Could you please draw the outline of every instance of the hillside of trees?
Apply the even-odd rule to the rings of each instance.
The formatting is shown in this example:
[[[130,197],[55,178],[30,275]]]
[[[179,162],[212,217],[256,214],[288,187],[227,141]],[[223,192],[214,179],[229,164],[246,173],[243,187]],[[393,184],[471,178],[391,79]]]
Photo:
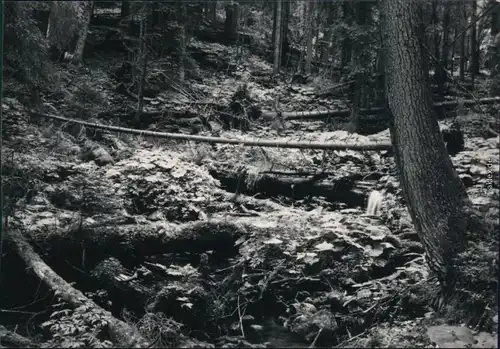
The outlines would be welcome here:
[[[264,348],[271,347],[409,347],[498,348],[498,233],[500,214],[500,0],[327,0],[86,1],[2,2],[2,106],[1,123],[0,348],[35,347],[154,347]]]

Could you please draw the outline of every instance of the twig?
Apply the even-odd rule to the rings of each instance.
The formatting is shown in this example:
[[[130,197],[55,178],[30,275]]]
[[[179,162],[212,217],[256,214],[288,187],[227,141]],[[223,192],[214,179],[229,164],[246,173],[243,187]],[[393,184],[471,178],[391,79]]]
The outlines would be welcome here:
[[[244,337],[245,339],[245,335],[242,320],[242,315],[240,307],[240,297],[238,294],[237,301],[237,305],[239,320],[240,327],[243,339]]]
[[[323,329],[324,328],[320,328],[312,343],[310,344],[309,348],[314,348],[318,338],[319,338],[320,335]]]

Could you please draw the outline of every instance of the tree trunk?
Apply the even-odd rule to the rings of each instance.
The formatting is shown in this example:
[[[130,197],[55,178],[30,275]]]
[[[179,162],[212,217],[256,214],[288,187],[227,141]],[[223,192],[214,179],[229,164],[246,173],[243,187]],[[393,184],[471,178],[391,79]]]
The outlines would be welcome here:
[[[324,38],[323,38],[322,61],[324,65],[328,64],[330,57],[330,46],[332,43],[332,37],[333,29],[332,27],[335,16],[335,5],[331,2],[326,3],[327,9],[328,14],[327,15],[326,25]]]
[[[352,85],[351,95],[352,101],[352,108],[351,119],[349,127],[349,132],[355,133],[359,131],[361,119],[359,111],[362,107],[366,107],[362,103],[364,99],[364,94],[367,72],[366,74],[365,67],[369,64],[365,52],[362,52],[367,49],[359,42],[355,42],[353,52],[356,73],[355,74],[354,82]],[[359,29],[364,31],[370,9],[370,4],[365,1],[361,1],[356,4],[356,9],[355,13],[356,17],[356,23]]]
[[[151,7],[151,27],[154,28],[159,25],[160,19],[160,15],[159,2],[152,2]]]
[[[217,16],[216,9],[217,11],[217,2],[216,0],[212,0],[211,2],[210,9],[210,19],[213,26],[216,22]]]
[[[225,35],[228,40],[233,41],[237,38],[238,24],[239,8],[239,4],[234,1],[227,5],[226,6],[226,13],[225,28],[224,26],[225,31]]]
[[[146,13],[144,13],[140,25],[140,52],[139,54],[142,59],[142,62],[140,78],[138,84],[138,100],[136,113],[135,118],[136,122],[139,123],[141,114],[143,109],[144,99],[144,89],[146,78],[147,72],[147,68],[148,48],[146,42],[146,32],[147,28]]]
[[[450,13],[449,5],[445,5],[443,11],[444,11],[443,20],[443,37],[442,44],[441,55],[437,72],[437,81],[439,93],[442,99],[444,99],[445,91],[445,84],[447,80],[447,73],[449,50],[449,35]]]
[[[281,50],[282,64],[287,64],[288,60],[287,57],[289,50],[288,30],[290,14],[290,0],[282,0],[283,14],[283,18],[281,28],[282,26],[282,37],[281,42],[282,46]]]
[[[460,54],[459,73],[459,77],[460,81],[464,81],[465,77],[466,50],[465,48],[466,40],[466,35],[462,32],[466,29],[467,25],[467,16],[466,3],[462,1],[457,5],[461,8],[459,12],[462,16],[461,21],[461,27],[460,50]]]
[[[438,7],[438,0],[434,0],[432,3],[432,8],[431,21],[434,28],[433,42],[434,46],[434,55],[437,61],[435,62],[436,64],[434,68],[435,68],[435,74],[437,74],[438,64],[440,57],[440,37],[439,32],[437,29],[438,24],[439,26]]]
[[[73,63],[82,63],[84,49],[88,33],[88,29],[92,15],[93,1],[86,1],[81,3],[81,9],[83,12],[83,20],[81,24],[82,26],[81,30],[80,30],[73,57]]]
[[[180,2],[181,20],[180,34],[179,61],[179,79],[181,83],[185,83],[185,65],[187,53],[186,46],[187,46],[186,27],[185,23],[187,15],[186,6],[187,6],[185,2]]]
[[[279,75],[281,59],[282,38],[281,33],[282,35],[282,0],[276,0],[276,8],[275,6],[276,11],[274,29],[275,34],[274,51],[273,79]]]
[[[493,96],[500,94],[500,3],[495,0],[490,0],[491,4],[493,8],[491,12],[491,42],[488,49],[489,53],[489,58],[490,80],[491,78],[490,87],[490,94]]]
[[[352,45],[351,39],[346,31],[344,29],[343,33],[342,46],[341,44],[342,49],[341,58],[341,67],[344,68],[350,63],[351,59],[351,43]],[[342,4],[343,16],[343,20],[346,25],[350,27],[352,24],[351,4],[350,1],[344,1]]]
[[[389,112],[393,115],[390,131],[404,196],[417,232],[426,251],[429,267],[438,276],[445,301],[452,294],[458,281],[463,279],[461,261],[458,254],[465,250],[467,241],[467,228],[470,204],[464,185],[458,176],[447,153],[432,106],[431,94],[426,83],[428,73],[422,52],[421,40],[423,33],[419,32],[417,8],[419,3],[413,0],[382,0],[381,5],[382,26],[384,34],[386,85]]]
[[[477,22],[476,24],[477,16],[477,0],[472,0],[472,10],[471,19],[472,23],[471,32],[471,40],[470,44],[471,56],[471,76],[474,83],[474,78],[479,72],[479,52],[477,42]]]
[[[130,2],[126,0],[123,0],[121,4],[121,11],[120,15],[122,19],[123,18],[128,17],[130,14]]]
[[[315,0],[311,0],[307,2],[308,9],[307,14],[306,39],[306,43],[307,47],[306,51],[305,70],[305,74],[311,74],[312,56],[312,51],[313,45],[312,41],[313,37],[313,20],[314,14]]]

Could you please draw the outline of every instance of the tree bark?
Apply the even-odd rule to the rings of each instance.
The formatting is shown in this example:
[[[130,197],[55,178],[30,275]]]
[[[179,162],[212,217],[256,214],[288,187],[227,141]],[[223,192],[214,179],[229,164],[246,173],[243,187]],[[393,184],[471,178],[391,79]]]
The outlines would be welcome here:
[[[135,120],[138,124],[140,121],[140,116],[142,112],[143,108],[144,100],[144,88],[146,80],[147,70],[148,52],[148,48],[146,42],[146,34],[147,26],[146,13],[143,13],[143,17],[140,24],[140,32],[139,43],[140,47],[139,51],[139,55],[142,59],[141,74],[138,83],[138,99],[136,112],[135,116]]]
[[[179,79],[181,83],[185,83],[185,65],[187,53],[186,46],[187,46],[186,27],[185,23],[187,15],[186,7],[187,5],[183,2],[180,3],[181,20],[180,27],[180,33],[179,62]]]
[[[323,64],[326,65],[328,64],[330,57],[330,46],[332,42],[332,35],[333,31],[332,27],[335,16],[335,3],[331,2],[326,3],[328,13],[326,22],[325,35],[323,39],[322,60]]]
[[[492,8],[491,15],[491,26],[490,30],[491,38],[491,42],[488,49],[489,51],[489,58],[490,80],[491,78],[490,87],[490,95],[493,96],[500,94],[500,3],[495,0],[490,0]]]
[[[81,24],[83,26],[80,30],[73,57],[73,63],[82,63],[84,49],[88,33],[89,24],[92,17],[93,7],[93,1],[85,1],[80,4],[81,8],[81,11],[83,11],[83,20]]]
[[[351,119],[349,127],[349,131],[353,133],[359,132],[361,120],[360,109],[365,107],[364,102],[365,86],[367,78],[367,74],[365,68],[369,63],[365,53],[366,47],[361,46],[367,43],[355,42],[353,46],[353,50],[355,67],[356,72],[355,73],[354,82],[352,85],[351,97],[352,101],[352,108]],[[359,29],[366,30],[364,27],[366,25],[370,10],[370,4],[365,1],[361,1],[356,4],[356,23]]]
[[[281,46],[282,44],[281,52],[282,64],[287,64],[288,60],[287,57],[289,50],[288,30],[290,14],[290,0],[282,0],[282,5],[283,9],[282,10],[283,14],[282,25],[281,24],[282,29],[282,33]]]
[[[437,73],[438,81],[438,88],[441,99],[444,99],[445,91],[445,86],[447,79],[447,73],[449,50],[449,36],[450,14],[450,10],[447,4],[444,6],[443,25],[443,35],[441,55],[439,63],[438,74]]]
[[[239,5],[236,1],[232,1],[230,4],[226,5],[226,13],[225,28],[224,26],[225,31],[225,35],[227,39],[231,41],[235,40],[237,36],[238,26],[239,9]]]
[[[414,0],[382,0],[381,5],[381,13],[384,35],[384,47],[386,56],[386,85],[389,111],[393,116],[390,132],[404,196],[418,234],[426,252],[429,266],[439,279],[444,300],[448,300],[455,289],[457,282],[463,278],[459,254],[466,250],[467,238],[467,231],[470,203],[464,186],[457,174],[447,153],[432,106],[431,94],[426,83],[427,79],[420,38],[424,35],[419,30],[417,7],[419,3]]]
[[[464,81],[465,77],[465,65],[466,57],[465,42],[466,35],[462,33],[460,40],[460,54],[459,73],[459,77],[460,81]],[[459,8],[459,12],[461,15],[461,28],[460,26],[461,33],[467,26],[467,15],[466,6],[465,2],[461,1],[463,2],[458,3]]]
[[[344,68],[350,63],[352,54],[351,53],[351,49],[352,49],[351,45],[352,43],[351,39],[345,30],[344,30],[342,42],[341,47],[342,47],[341,62],[341,67]],[[346,25],[350,27],[352,24],[351,4],[350,1],[344,1],[342,4],[343,15],[343,19]]]
[[[306,49],[305,70],[305,74],[311,74],[312,56],[313,40],[313,23],[315,4],[315,0],[311,0],[307,2],[308,9],[307,14],[306,38],[306,43],[307,47]]]
[[[434,55],[437,61],[434,63],[436,63],[434,72],[435,72],[436,77],[438,73],[438,68],[440,57],[440,37],[439,32],[437,29],[438,24],[439,26],[438,7],[438,0],[434,0],[432,3],[432,8],[431,21],[434,27],[433,43],[434,45]]]
[[[273,32],[275,33],[275,41],[273,42],[274,46],[274,57],[273,74],[274,79],[279,75],[281,59],[282,38],[281,34],[282,34],[282,4],[282,0],[276,0],[274,28]]]
[[[479,72],[479,54],[477,42],[477,22],[476,24],[477,16],[477,0],[472,0],[472,10],[471,19],[472,23],[471,32],[470,52],[471,56],[471,77],[474,85],[474,78]]]

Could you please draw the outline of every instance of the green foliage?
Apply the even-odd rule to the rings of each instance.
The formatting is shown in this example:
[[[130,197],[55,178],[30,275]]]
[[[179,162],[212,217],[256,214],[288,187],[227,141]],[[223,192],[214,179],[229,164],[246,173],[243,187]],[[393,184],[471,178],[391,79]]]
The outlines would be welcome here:
[[[48,46],[45,38],[38,27],[33,15],[36,3],[28,2],[9,1],[4,3],[5,19],[4,46],[4,62],[6,71],[25,83],[32,87],[40,88],[53,81],[52,68],[47,56]]]

